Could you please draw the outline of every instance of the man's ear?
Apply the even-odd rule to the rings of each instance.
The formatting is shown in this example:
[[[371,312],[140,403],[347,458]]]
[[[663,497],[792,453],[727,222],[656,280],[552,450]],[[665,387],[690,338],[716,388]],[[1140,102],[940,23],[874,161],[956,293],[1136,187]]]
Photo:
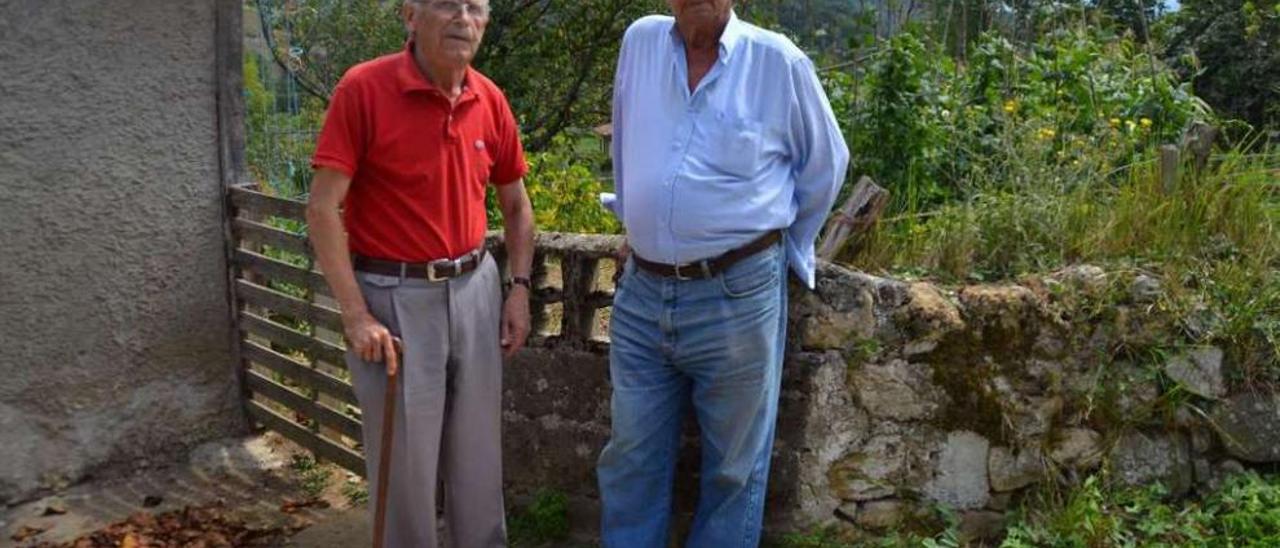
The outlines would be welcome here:
[[[401,10],[401,16],[405,31],[411,38],[413,33],[413,18],[417,9],[412,6],[412,0],[406,0],[402,3]]]

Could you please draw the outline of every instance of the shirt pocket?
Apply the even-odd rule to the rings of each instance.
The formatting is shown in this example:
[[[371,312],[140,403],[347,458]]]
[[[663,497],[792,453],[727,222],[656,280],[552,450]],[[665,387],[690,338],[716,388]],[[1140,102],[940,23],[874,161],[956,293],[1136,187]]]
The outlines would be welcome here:
[[[734,116],[721,113],[712,120],[708,129],[707,163],[710,168],[723,174],[742,179],[753,178],[760,166],[760,158],[763,136],[763,125],[758,121],[748,118]]]
[[[476,176],[481,187],[486,186],[489,182],[494,164],[494,158],[492,149],[492,143],[482,138],[476,137],[470,139],[465,145],[467,149],[469,168],[471,172]]]

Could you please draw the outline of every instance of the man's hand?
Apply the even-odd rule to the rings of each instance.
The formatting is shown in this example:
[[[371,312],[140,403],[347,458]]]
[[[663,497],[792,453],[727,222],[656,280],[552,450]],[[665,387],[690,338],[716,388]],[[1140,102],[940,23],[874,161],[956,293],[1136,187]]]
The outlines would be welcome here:
[[[512,285],[507,298],[504,304],[501,327],[501,345],[504,357],[509,358],[524,346],[530,330],[529,289],[521,285]]]
[[[615,252],[616,264],[612,279],[615,286],[617,285],[623,274],[627,260],[628,260],[632,252],[628,242],[625,239],[622,244]]]
[[[388,376],[395,375],[398,368],[398,350],[399,342],[384,325],[367,312],[343,314],[344,334],[353,351],[364,360],[371,363],[385,362]]]

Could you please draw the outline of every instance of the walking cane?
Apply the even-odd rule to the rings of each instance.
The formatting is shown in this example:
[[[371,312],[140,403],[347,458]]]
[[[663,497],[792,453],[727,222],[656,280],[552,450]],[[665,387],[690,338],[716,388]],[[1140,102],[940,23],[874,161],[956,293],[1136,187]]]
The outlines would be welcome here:
[[[385,536],[387,496],[387,490],[390,473],[391,455],[393,440],[396,393],[396,385],[399,374],[399,355],[401,351],[400,341],[396,339],[393,344],[394,348],[393,352],[386,356],[390,371],[387,376],[382,425],[382,431],[377,482],[377,498],[375,503],[374,548],[383,548]]]

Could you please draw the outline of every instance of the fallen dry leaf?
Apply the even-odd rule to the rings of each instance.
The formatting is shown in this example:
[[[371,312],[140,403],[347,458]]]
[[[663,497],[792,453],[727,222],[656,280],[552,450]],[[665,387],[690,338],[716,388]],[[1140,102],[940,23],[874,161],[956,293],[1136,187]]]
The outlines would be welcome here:
[[[157,527],[157,519],[152,514],[145,512],[137,512],[129,517],[126,521],[128,524],[140,529],[153,529]]]
[[[328,508],[330,503],[318,498],[311,498],[297,501],[287,499],[280,508],[281,512],[288,514],[292,514],[302,509],[309,508]]]
[[[219,505],[201,507],[189,507],[157,515],[139,511],[128,518],[81,537],[70,543],[63,544],[41,543],[35,548],[148,548],[173,547],[196,548],[241,548],[279,546],[291,531],[279,527],[264,529],[250,528]]]

